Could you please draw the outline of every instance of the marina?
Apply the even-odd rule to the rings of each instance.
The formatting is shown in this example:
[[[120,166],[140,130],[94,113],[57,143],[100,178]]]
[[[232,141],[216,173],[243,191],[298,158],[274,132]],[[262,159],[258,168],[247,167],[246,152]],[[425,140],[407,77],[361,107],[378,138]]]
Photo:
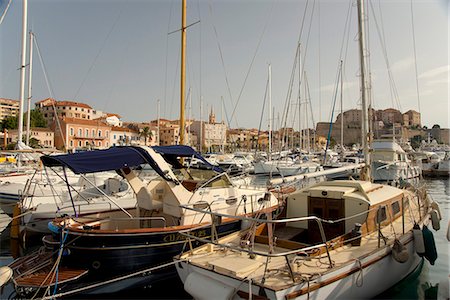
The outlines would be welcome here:
[[[450,191],[450,133],[445,88],[449,83],[438,29],[425,31],[432,24],[444,24],[441,9],[435,0],[426,6],[413,0],[409,4],[355,0],[327,4],[317,1],[246,3],[188,1],[115,3],[105,10],[95,0],[74,28],[71,19],[85,4],[69,1],[64,5],[23,1],[0,0],[0,37],[5,33],[9,42],[20,37],[20,80],[5,80],[4,96],[11,98],[13,85],[20,91],[18,99],[0,98],[0,298],[5,299],[354,299],[449,299]],[[46,48],[58,40],[44,37],[62,30],[70,27],[82,41],[81,31],[93,39],[98,51],[89,67],[82,64],[92,55],[81,54],[90,44],[77,43],[75,53],[47,55]],[[64,69],[81,79],[80,86],[45,66],[66,55],[73,56]],[[48,75],[55,77],[65,96],[56,98]],[[406,46],[403,24],[409,17],[412,47]],[[428,38],[436,44],[434,55],[424,55]],[[100,96],[104,78],[110,78],[108,97]],[[237,38],[224,44],[218,27]],[[120,50],[125,45],[126,51],[105,63],[108,52]],[[33,57],[37,55],[42,70],[33,76]],[[230,83],[236,79],[242,85],[236,98]],[[163,73],[147,65],[151,61],[166,71],[164,76],[148,78]],[[213,59],[209,47],[216,42],[219,59]],[[244,43],[250,47],[236,55],[227,56]],[[320,62],[330,57],[338,58],[336,67]],[[88,104],[82,100],[97,97],[107,102]],[[134,58],[139,60],[140,71],[131,72]],[[245,63],[245,52],[253,47],[253,57]],[[175,77],[171,99],[168,95],[171,75]],[[9,58],[0,72],[14,68]],[[330,114],[324,118],[322,112],[324,98]],[[65,100],[73,87],[77,90],[71,100]],[[424,99],[441,107],[422,106]],[[96,30],[109,25],[106,36]],[[396,40],[396,47],[388,47],[388,39]],[[148,94],[158,100],[149,106]],[[221,23],[228,14],[234,21]],[[91,24],[92,17],[104,20]],[[224,80],[217,78],[222,67]],[[426,20],[428,10],[435,17]],[[146,98],[145,105],[134,102]],[[178,35],[176,46],[170,40]],[[45,81],[47,92],[39,87]],[[339,27],[343,32],[330,34]],[[100,69],[103,76],[93,76]]]

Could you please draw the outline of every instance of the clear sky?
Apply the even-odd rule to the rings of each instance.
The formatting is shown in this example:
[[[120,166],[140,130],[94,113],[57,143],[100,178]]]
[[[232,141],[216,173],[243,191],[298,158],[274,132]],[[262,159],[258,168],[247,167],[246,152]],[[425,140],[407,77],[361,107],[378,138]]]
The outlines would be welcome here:
[[[357,108],[360,104],[356,5],[354,1],[340,0],[279,1],[188,0],[187,24],[198,22],[187,29],[187,87],[192,89],[192,118],[198,118],[201,96],[204,104],[204,118],[211,105],[221,121],[221,97],[229,119],[236,103],[236,113],[231,123],[232,127],[258,128],[265,94],[268,64],[272,65],[272,98],[275,116],[281,115],[286,99],[299,36],[302,55],[301,63],[306,76],[315,121],[329,121],[339,61],[343,59],[344,71],[343,109]],[[35,50],[33,69],[33,102],[52,96],[57,99],[84,102],[99,110],[120,114],[125,121],[148,121],[157,117],[157,98],[161,103],[161,117],[175,119],[179,117],[179,96],[180,32],[169,33],[181,28],[181,1],[107,0],[28,0],[29,26],[35,33],[50,84],[51,91],[47,88],[41,63]],[[444,0],[372,0],[368,6],[368,37],[373,101],[375,109],[396,108],[404,112],[410,109],[421,110],[423,124],[429,126],[436,124],[449,128],[449,2]],[[14,0],[6,17],[0,27],[0,97],[19,99],[19,67],[20,62],[22,1]],[[293,94],[296,98],[298,87],[294,87]],[[292,105],[291,110],[299,109]]]

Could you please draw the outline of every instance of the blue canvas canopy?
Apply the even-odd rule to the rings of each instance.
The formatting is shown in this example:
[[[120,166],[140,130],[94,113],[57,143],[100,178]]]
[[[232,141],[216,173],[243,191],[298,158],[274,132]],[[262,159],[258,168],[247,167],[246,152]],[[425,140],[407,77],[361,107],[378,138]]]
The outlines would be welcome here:
[[[179,161],[178,162],[178,157],[194,157],[200,160],[204,163],[206,167],[211,169],[219,173],[225,172],[219,167],[212,165],[203,157],[191,147],[184,145],[176,145],[172,146],[153,146],[152,148],[163,156],[167,162],[178,168],[182,167]]]
[[[45,166],[51,167],[60,166],[70,168],[75,174],[86,173],[90,173],[115,170],[121,169],[127,167],[135,167],[144,164],[149,164],[160,176],[165,177],[162,171],[146,150],[140,147],[129,146],[127,147],[114,147],[107,149],[82,152],[70,154],[58,155],[51,155],[42,156],[41,160]],[[161,146],[152,148],[162,155],[166,161],[173,165],[177,163],[177,157],[195,157],[201,160],[206,164],[217,172],[221,172],[222,170],[211,165],[199,154],[189,146]]]

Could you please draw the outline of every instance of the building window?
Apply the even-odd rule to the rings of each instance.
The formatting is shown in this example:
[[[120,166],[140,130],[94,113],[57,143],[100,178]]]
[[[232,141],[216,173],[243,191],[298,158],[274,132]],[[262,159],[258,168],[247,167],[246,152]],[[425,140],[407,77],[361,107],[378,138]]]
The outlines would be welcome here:
[[[113,137],[114,140],[118,139],[117,138],[116,134],[114,134]]]
[[[81,147],[82,145],[81,139],[79,142],[78,140],[78,146]]]
[[[98,144],[99,147],[101,147],[101,141],[99,141]]]
[[[95,137],[95,129],[92,129],[92,137]]]
[[[82,131],[81,127],[78,131],[78,136],[81,137],[82,135]]]
[[[106,147],[109,147],[109,142],[106,142]]]
[[[89,135],[89,129],[86,129],[85,132],[85,137],[88,137]]]
[[[101,137],[102,131],[100,130],[98,130],[98,137]]]
[[[85,141],[85,145],[86,147],[90,144],[89,143],[88,141]]]
[[[70,135],[73,136],[74,134],[74,129],[72,128],[70,128]]]
[[[71,140],[70,143],[70,147],[73,147],[73,140]]]
[[[109,137],[109,131],[107,129],[105,133],[107,138]]]

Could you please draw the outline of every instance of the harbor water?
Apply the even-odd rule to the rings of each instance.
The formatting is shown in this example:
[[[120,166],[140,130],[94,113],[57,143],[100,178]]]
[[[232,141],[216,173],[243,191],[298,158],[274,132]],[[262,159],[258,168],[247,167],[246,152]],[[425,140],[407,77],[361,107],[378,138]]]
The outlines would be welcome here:
[[[450,270],[450,243],[446,238],[450,216],[450,180],[446,179],[428,179],[423,181],[427,186],[428,192],[439,205],[442,215],[441,228],[438,232],[433,231],[438,253],[438,258],[434,265],[430,265],[428,261],[424,260],[422,266],[407,278],[389,290],[375,298],[378,299],[445,299],[449,298],[448,289]],[[148,286],[137,290],[129,291],[118,294],[101,296],[95,295],[94,299],[128,299],[132,298],[137,299],[188,299],[192,298],[183,290],[182,282],[178,280],[174,280],[166,285],[153,287]],[[0,265],[8,265],[13,259],[11,255],[11,242],[9,238],[9,223],[10,219],[7,215],[0,213],[0,227],[1,233],[0,237],[1,241],[0,248]],[[12,286],[7,286],[1,290],[0,299],[13,299],[15,294]],[[444,298],[437,297],[438,292],[442,294],[445,289],[445,285],[447,285]],[[262,178],[256,178],[256,182],[263,183],[266,179]]]

